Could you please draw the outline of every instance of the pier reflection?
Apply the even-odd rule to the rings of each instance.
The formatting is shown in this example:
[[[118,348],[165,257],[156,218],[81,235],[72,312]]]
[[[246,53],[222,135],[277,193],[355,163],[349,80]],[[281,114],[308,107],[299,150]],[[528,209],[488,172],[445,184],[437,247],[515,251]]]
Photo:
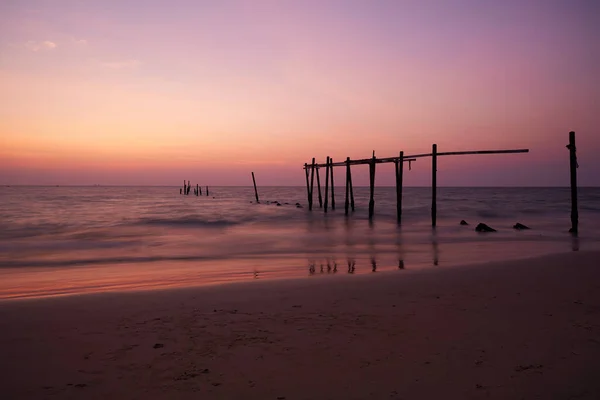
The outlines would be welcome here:
[[[434,229],[432,232],[432,239],[433,259],[433,265],[438,267],[439,263],[439,247],[438,242],[437,231]]]
[[[572,235],[571,240],[571,248],[573,252],[579,251],[580,245],[580,241],[578,236],[576,235]]]
[[[398,269],[404,269],[405,267],[404,261],[405,255],[403,243],[402,230],[400,226],[399,225],[396,229],[395,243],[396,245],[397,253],[398,265]]]

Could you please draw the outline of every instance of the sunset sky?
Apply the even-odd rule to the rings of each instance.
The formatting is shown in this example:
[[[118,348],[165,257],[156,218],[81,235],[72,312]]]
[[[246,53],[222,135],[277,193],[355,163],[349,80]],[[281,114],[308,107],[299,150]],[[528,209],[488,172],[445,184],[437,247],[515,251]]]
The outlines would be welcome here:
[[[328,154],[337,160],[369,157],[373,150],[381,157],[430,151],[432,143],[437,143],[440,151],[505,148],[531,148],[530,154],[487,156],[446,157],[438,162],[440,185],[568,185],[568,131],[577,131],[580,184],[600,186],[600,2],[593,0],[404,0],[388,1],[362,0],[254,0],[238,1],[166,0],[0,0],[0,184],[100,184],[179,185],[183,178],[209,185],[251,185],[250,171],[254,171],[261,185],[304,185],[302,164],[315,157],[322,162]],[[428,185],[432,166],[427,159],[419,160],[405,178],[405,185]],[[377,182],[382,185],[394,182],[392,165],[382,166]],[[356,184],[368,183],[368,167],[356,169]]]

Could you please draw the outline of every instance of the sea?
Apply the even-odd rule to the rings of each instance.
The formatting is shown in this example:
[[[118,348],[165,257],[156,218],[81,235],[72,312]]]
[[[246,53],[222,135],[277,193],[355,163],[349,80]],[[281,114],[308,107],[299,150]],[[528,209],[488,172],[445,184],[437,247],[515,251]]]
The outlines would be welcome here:
[[[579,188],[579,236],[569,234],[571,201],[569,188],[494,188],[440,187],[437,192],[437,228],[431,227],[431,188],[404,187],[402,225],[398,226],[396,214],[396,192],[394,187],[375,187],[375,218],[368,219],[369,187],[354,187],[355,209],[345,216],[345,187],[335,187],[335,210],[329,198],[327,214],[321,206],[315,189],[312,211],[308,209],[306,187],[260,187],[258,204],[252,187],[210,187],[208,197],[204,188],[201,196],[180,194],[180,187],[36,187],[0,187],[0,300],[115,291],[142,290],[284,278],[324,279],[335,274],[353,275],[377,273],[400,274],[415,270],[442,268],[532,257],[549,254],[600,248],[600,188]],[[477,223],[484,223],[498,231],[488,233],[475,232]],[[529,226],[529,231],[512,229],[517,222]]]

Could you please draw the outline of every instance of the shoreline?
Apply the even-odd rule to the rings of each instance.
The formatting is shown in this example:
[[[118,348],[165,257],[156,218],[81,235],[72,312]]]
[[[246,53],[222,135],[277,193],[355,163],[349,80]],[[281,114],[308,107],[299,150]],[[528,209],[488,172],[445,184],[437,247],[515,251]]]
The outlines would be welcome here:
[[[148,262],[126,261],[112,264],[70,265],[65,266],[0,268],[0,302],[32,298],[43,298],[110,292],[148,291],[175,288],[198,287],[260,281],[280,281],[290,279],[318,279],[324,275],[357,275],[372,274],[372,259],[376,259],[377,271],[385,274],[425,269],[455,268],[493,263],[511,262],[532,258],[565,253],[568,249],[585,252],[600,250],[600,244],[593,242],[580,242],[572,240],[557,242],[541,240],[537,241],[490,241],[455,243],[433,242],[428,244],[372,249],[367,248],[335,249],[328,255],[323,254],[313,255],[304,253],[288,254],[274,254],[269,257],[240,258],[194,261],[168,260]],[[347,272],[347,260],[356,260],[356,271],[351,274]],[[337,263],[337,272],[327,270],[327,262],[331,261],[332,269],[334,259]],[[313,274],[308,270],[311,262],[316,266]],[[399,270],[399,260],[403,261],[404,268]]]
[[[600,367],[600,273],[597,263],[600,252],[590,251],[558,254],[515,261],[366,275],[353,279],[346,275],[328,279],[308,279],[272,280],[203,287],[68,296],[0,302],[0,341],[8,347],[0,362],[0,390],[11,398],[149,398],[283,398],[287,399],[372,398],[571,398],[591,399],[600,397],[600,386],[595,373]]]

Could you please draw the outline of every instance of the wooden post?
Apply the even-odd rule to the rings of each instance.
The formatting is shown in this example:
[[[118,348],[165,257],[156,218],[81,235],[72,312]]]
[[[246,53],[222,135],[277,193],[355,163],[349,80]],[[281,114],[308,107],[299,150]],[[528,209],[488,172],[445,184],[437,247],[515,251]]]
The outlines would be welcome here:
[[[347,217],[349,210],[349,195],[350,175],[350,159],[351,158],[347,157],[346,164],[346,175],[345,206],[345,214]]]
[[[404,153],[402,150],[399,155],[399,158],[396,164],[396,185],[397,207],[397,221],[398,225],[401,225],[402,219],[402,203],[403,181],[403,173]]]
[[[307,195],[307,200],[309,204],[310,202],[310,197],[311,199],[309,180],[309,174],[308,165],[306,162],[304,165],[306,179]]]
[[[316,170],[317,183],[318,193],[319,207],[322,208],[323,206],[322,195],[321,191],[320,180],[319,167],[317,167]]]
[[[329,156],[327,156],[326,163],[326,171],[325,192],[324,212],[327,213],[328,209],[329,191],[329,178],[330,176],[329,171],[330,165],[329,160],[330,160]]]
[[[199,195],[202,195],[202,188],[200,185],[199,190]]]
[[[351,168],[349,166],[348,169],[349,180],[350,196],[350,206],[352,211],[354,212],[355,210],[355,205],[353,192],[353,188],[351,172]]]
[[[578,204],[577,181],[577,168],[578,168],[576,151],[575,132],[571,131],[569,134],[569,144],[567,147],[570,152],[570,174],[571,196],[571,222],[572,226],[570,232],[577,236],[578,232]]]
[[[375,156],[374,154],[370,163],[369,162],[370,178],[370,190],[369,211],[369,219],[372,219],[374,214],[374,194],[375,172]]]
[[[191,188],[191,184],[189,180],[188,181],[188,185],[186,195],[189,195]]]
[[[207,185],[206,188],[206,196],[209,196],[209,189]]]
[[[196,192],[196,196],[199,196],[199,184],[197,184]]]
[[[432,227],[436,228],[437,211],[437,207],[436,203],[437,199],[437,144],[433,144],[432,149],[432,205],[431,209]]]
[[[256,183],[255,178],[254,172],[252,172],[252,177],[254,186],[256,201],[258,203],[260,203],[259,199],[259,195],[258,195]]]
[[[313,199],[314,183],[315,163],[315,158],[312,159],[311,172],[310,192],[309,203],[309,210],[312,211]]]
[[[335,210],[335,204],[334,185],[334,176],[333,172],[334,168],[333,164],[333,160],[330,156],[330,164],[331,184],[331,209],[334,210]]]

